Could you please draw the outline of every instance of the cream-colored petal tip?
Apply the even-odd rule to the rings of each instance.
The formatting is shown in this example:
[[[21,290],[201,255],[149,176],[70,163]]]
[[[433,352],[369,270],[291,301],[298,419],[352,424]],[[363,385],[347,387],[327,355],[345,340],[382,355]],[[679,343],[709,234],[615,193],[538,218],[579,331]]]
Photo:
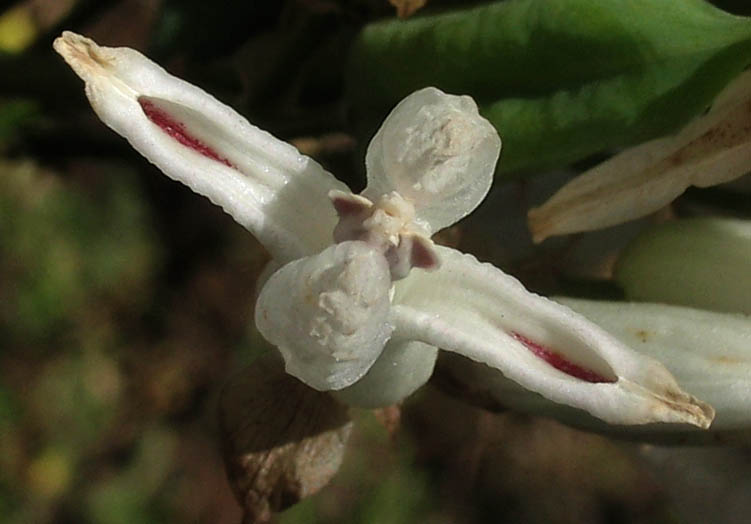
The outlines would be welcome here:
[[[655,362],[656,366],[639,382],[621,377],[615,385],[625,394],[629,404],[633,402],[637,410],[632,413],[632,424],[664,423],[683,424],[688,424],[704,429],[709,428],[715,416],[715,409],[709,404],[682,390],[669,373],[663,366]],[[624,406],[625,413],[630,411],[630,406]]]
[[[634,377],[630,379],[621,376],[614,385],[624,394],[624,414],[630,412],[631,424],[665,423],[678,424],[686,424],[705,429],[709,428],[715,417],[715,409],[709,404],[699,399],[683,390],[664,366],[648,357],[644,357],[648,365],[636,373]],[[631,413],[631,407],[636,405],[636,410]]]
[[[528,226],[534,243],[540,243],[550,236],[551,236],[551,231],[555,231],[549,210],[543,206],[539,207],[531,208],[528,212]]]
[[[101,48],[91,39],[70,31],[66,31],[53,42],[53,47],[75,71],[81,78],[85,79],[90,76],[96,71],[99,71],[108,67],[110,58],[107,55],[105,48]]]
[[[709,429],[715,416],[715,409],[710,405],[685,392],[679,390],[676,392],[669,392],[662,401],[663,405],[669,412],[665,418],[667,422],[685,423],[696,426],[703,429]]]

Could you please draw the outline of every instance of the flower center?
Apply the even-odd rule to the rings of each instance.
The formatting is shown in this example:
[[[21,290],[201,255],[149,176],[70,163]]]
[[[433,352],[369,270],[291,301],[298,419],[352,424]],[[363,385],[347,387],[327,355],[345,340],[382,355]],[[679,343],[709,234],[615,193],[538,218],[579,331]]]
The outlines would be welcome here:
[[[333,236],[336,243],[355,240],[365,242],[382,253],[388,262],[392,280],[405,278],[413,267],[417,267],[429,270],[438,269],[440,262],[429,235],[429,229],[415,218],[415,210],[413,204],[394,191],[383,195],[374,202],[362,196],[335,190],[328,194],[339,217],[339,222],[334,230]]]

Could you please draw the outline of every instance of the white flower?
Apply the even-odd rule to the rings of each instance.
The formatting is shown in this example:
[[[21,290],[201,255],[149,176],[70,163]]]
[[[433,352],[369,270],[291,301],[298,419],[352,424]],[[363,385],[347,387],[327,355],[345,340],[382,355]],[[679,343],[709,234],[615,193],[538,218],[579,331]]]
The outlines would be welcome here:
[[[407,97],[391,113],[370,144],[367,155],[368,186],[362,195],[354,195],[318,164],[250,123],[203,91],[172,76],[133,49],[100,47],[87,38],[65,32],[54,47],[86,83],[86,94],[99,117],[170,177],[211,199],[255,235],[271,251],[278,269],[265,284],[257,302],[256,321],[262,334],[281,349],[289,372],[316,389],[333,391],[346,402],[374,407],[400,401],[429,379],[438,347],[489,365],[521,385],[556,402],[578,407],[608,422],[634,424],[662,421],[708,426],[713,418],[713,408],[682,391],[668,371],[656,361],[638,354],[572,310],[526,291],[517,280],[467,254],[433,244],[430,235],[469,214],[489,191],[501,141],[470,98],[448,95],[429,87]]]

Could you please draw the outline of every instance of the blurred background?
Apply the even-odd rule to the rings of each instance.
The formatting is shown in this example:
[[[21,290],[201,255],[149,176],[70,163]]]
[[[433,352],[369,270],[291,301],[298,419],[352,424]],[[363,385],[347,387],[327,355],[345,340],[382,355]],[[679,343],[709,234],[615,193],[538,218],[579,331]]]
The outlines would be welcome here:
[[[134,524],[173,522],[239,523],[242,515],[224,475],[217,425],[217,397],[228,377],[268,348],[252,326],[254,283],[268,257],[257,241],[217,207],[162,175],[98,121],[85,99],[81,82],[52,50],[51,42],[64,28],[83,33],[101,44],[138,48],[176,75],[195,83],[247,116],[251,122],[296,145],[359,191],[364,185],[362,151],[369,137],[353,132],[353,108],[345,86],[347,56],[356,34],[367,21],[396,16],[396,7],[385,0],[206,1],[202,0],[0,0],[0,522],[11,524],[63,523]],[[751,451],[741,448],[670,448],[621,442],[567,428],[552,421],[512,413],[495,414],[464,404],[429,386],[403,407],[400,424],[382,414],[355,410],[356,426],[340,473],[328,488],[278,516],[280,522],[441,523],[632,523],[747,522],[751,501]],[[563,258],[559,243],[533,249],[524,221],[526,209],[552,193],[570,173],[556,171],[529,184],[514,181],[495,188],[490,201],[473,218],[443,233],[441,240],[493,261],[541,293],[572,292],[594,296],[618,296],[617,290],[581,278],[589,269],[591,275],[611,236],[597,236]],[[473,3],[447,0],[430,0],[424,9],[439,10]],[[751,12],[747,1],[717,3],[736,13]],[[706,202],[706,197],[689,191],[680,205]],[[635,226],[622,227],[626,237]]]

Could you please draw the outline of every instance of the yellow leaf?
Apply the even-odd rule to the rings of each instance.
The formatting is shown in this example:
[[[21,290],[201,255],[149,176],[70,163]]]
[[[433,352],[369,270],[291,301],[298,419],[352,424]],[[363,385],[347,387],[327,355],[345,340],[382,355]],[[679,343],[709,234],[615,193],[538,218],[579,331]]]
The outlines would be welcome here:
[[[37,28],[32,15],[29,9],[20,5],[19,7],[11,9],[0,15],[0,51],[11,53],[17,53],[21,52],[33,42],[37,35]]]

